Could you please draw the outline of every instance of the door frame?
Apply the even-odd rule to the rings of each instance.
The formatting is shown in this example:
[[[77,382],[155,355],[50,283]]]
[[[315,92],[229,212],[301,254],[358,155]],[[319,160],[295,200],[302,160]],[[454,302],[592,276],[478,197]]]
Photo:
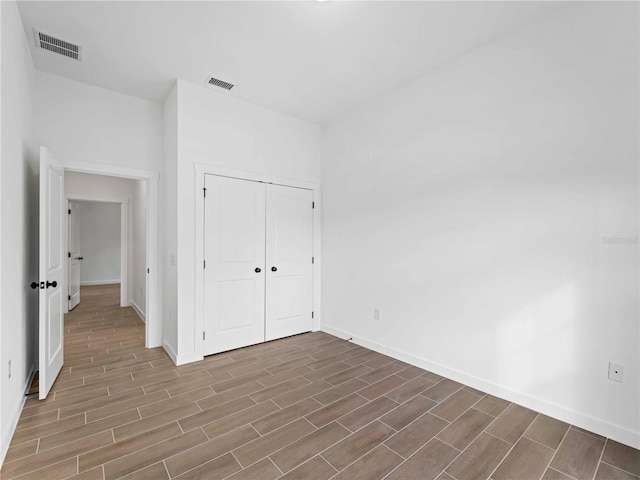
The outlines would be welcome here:
[[[147,182],[147,234],[146,263],[147,267],[146,284],[145,338],[145,348],[152,348],[162,346],[162,322],[160,302],[160,266],[158,237],[159,233],[159,172],[155,171],[119,166],[85,162],[76,162],[62,159],[61,163],[66,171],[110,176],[136,180],[143,180]],[[65,289],[68,290],[65,279]]]
[[[202,267],[204,258],[204,199],[202,194],[204,186],[205,174],[215,175],[236,178],[236,179],[274,184],[311,190],[314,204],[313,215],[313,252],[314,260],[312,280],[312,306],[314,314],[312,325],[312,331],[318,331],[321,327],[321,225],[321,192],[320,185],[314,182],[296,180],[288,178],[253,172],[226,168],[204,163],[194,162],[195,214],[195,310],[194,334],[196,339],[204,330],[204,271]],[[195,343],[195,357],[204,358],[204,341]]]
[[[101,203],[112,203],[120,205],[120,307],[130,306],[129,285],[129,271],[128,264],[130,244],[129,239],[129,200],[125,198],[109,197],[95,197],[90,195],[78,194],[65,194],[66,209],[69,210],[70,206],[70,201],[75,201]],[[69,252],[69,228],[68,215],[65,215],[63,222],[64,236],[64,251]],[[67,292],[70,284],[68,262],[68,260],[65,264],[65,280]],[[67,302],[64,313],[68,313],[68,302]]]

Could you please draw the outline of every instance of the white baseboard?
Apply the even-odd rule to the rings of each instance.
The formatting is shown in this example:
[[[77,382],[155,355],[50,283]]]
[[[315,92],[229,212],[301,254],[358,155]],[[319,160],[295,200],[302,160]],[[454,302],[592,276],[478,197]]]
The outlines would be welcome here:
[[[134,300],[130,300],[130,305],[141,319],[142,321],[146,323],[146,317],[144,313],[136,303]]]
[[[121,279],[116,279],[114,280],[106,280],[88,281],[84,281],[80,282],[81,287],[82,286],[101,285],[113,284],[117,284],[121,283]]]
[[[166,342],[162,341],[162,346],[176,366],[182,365],[193,362],[202,360],[204,358],[194,353],[182,355],[175,354],[175,349]]]
[[[176,366],[182,365],[193,362],[202,360],[204,358],[194,353],[189,354],[179,355],[176,353],[174,348],[167,343],[168,342],[163,341],[162,346]]]
[[[576,426],[604,436],[637,449],[640,449],[640,432],[596,418],[555,403],[523,393],[465,373],[408,353],[327,325],[322,325],[321,330],[327,333],[343,339],[350,339],[354,343],[411,364],[490,394],[507,400]]]
[[[26,401],[26,395],[29,391],[31,385],[36,372],[36,365],[32,366],[32,367],[25,386],[24,391],[25,392],[17,409],[10,418],[10,425],[3,437],[1,441],[0,460],[0,467],[2,467],[12,439]]]
[[[174,348],[167,343],[167,342],[163,341],[162,344],[163,349],[164,349],[174,363],[174,364],[178,365],[177,360],[177,355],[175,352]]]
[[[194,353],[189,353],[191,354],[179,355],[178,355],[176,363],[177,366],[199,361],[203,360],[203,357]]]

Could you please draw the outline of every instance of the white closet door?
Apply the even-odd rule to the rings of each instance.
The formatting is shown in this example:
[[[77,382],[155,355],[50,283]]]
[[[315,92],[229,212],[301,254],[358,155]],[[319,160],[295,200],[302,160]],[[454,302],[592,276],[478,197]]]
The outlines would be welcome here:
[[[204,326],[205,330],[204,349],[205,356],[211,354],[265,341],[264,318],[265,282],[265,184],[205,174],[205,257],[206,265],[204,271]]]
[[[313,231],[312,190],[269,184],[267,188],[266,229],[266,276],[267,280],[266,297],[266,340],[271,340],[312,330],[312,279]]]

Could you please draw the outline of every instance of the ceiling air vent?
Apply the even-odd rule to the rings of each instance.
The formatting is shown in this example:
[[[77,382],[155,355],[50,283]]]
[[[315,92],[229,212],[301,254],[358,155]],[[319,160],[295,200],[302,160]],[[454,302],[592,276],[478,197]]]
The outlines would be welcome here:
[[[70,43],[38,31],[34,29],[34,35],[36,47],[80,61],[81,59],[81,47],[77,45]]]
[[[231,90],[234,86],[233,84],[217,79],[213,77],[209,77],[206,82],[211,85],[219,87],[227,90]]]

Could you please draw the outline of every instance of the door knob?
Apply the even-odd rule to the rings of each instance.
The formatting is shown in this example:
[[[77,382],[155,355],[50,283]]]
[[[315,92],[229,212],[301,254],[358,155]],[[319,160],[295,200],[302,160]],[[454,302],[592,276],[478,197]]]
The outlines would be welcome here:
[[[277,267],[273,266],[272,268],[271,266],[271,271],[274,272],[276,272],[277,271]]]
[[[57,281],[49,282],[48,280],[46,283],[46,288],[49,288],[50,286],[55,288],[56,286],[57,288]]]
[[[83,257],[76,257],[77,260],[83,260]]]
[[[258,266],[256,269],[255,267],[255,272],[258,273],[262,272],[261,271],[261,270]]]
[[[36,282],[32,282],[30,285],[32,289],[37,289],[39,286],[40,285]]]

